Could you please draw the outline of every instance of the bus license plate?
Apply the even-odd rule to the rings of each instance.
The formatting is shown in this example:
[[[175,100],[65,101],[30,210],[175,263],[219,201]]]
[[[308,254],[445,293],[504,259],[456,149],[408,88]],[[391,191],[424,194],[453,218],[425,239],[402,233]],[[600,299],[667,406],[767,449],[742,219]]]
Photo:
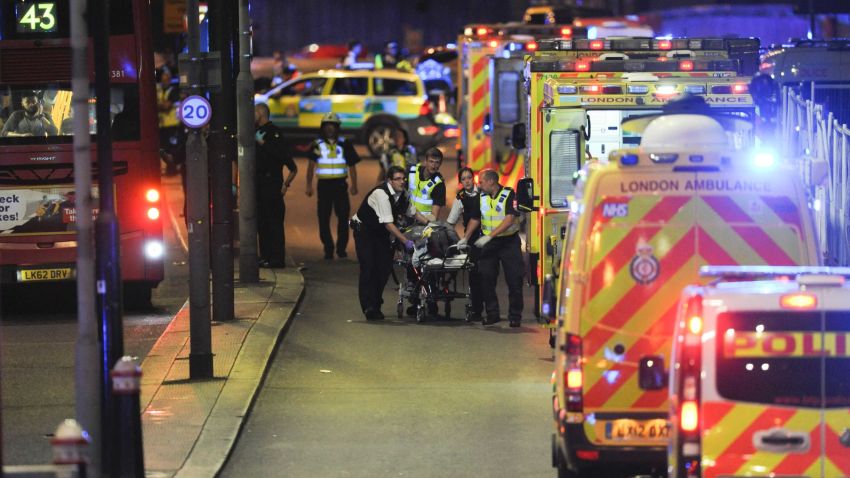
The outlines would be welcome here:
[[[624,440],[638,440],[642,441],[665,440],[669,437],[669,429],[668,422],[663,419],[644,420],[622,419],[610,421],[605,423],[605,435],[606,439],[615,441]]]
[[[43,268],[41,269],[22,269],[17,271],[17,276],[18,282],[51,281],[72,280],[74,276],[72,268]]]

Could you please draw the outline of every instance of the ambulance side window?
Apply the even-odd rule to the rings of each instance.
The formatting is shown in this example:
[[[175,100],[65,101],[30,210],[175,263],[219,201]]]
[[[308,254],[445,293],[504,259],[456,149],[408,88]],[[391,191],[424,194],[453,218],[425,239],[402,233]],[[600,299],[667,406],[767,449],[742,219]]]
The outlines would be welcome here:
[[[510,71],[498,72],[497,86],[498,90],[498,99],[496,107],[497,115],[496,122],[504,124],[512,124],[519,121],[520,96],[520,76],[518,72]]]
[[[572,266],[572,258],[575,239],[575,233],[578,215],[571,213],[566,226],[566,234],[563,244],[563,251],[559,276],[559,294],[557,300],[558,316],[562,317],[566,315],[567,311],[566,306],[569,295],[569,276]]]
[[[569,203],[568,197],[574,193],[575,187],[573,176],[581,167],[581,149],[580,132],[575,130],[565,130],[561,131],[552,131],[550,135],[550,150],[549,154],[550,162],[549,168],[550,178],[550,207],[566,207]]]

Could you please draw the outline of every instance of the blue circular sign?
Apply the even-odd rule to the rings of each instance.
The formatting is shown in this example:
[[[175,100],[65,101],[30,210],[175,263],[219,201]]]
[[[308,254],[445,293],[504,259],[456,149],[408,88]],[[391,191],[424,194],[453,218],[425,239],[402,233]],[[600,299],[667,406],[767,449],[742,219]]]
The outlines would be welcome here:
[[[191,128],[200,128],[208,124],[211,118],[212,113],[210,103],[205,97],[194,95],[183,100],[180,105],[178,111],[179,118],[184,125]]]

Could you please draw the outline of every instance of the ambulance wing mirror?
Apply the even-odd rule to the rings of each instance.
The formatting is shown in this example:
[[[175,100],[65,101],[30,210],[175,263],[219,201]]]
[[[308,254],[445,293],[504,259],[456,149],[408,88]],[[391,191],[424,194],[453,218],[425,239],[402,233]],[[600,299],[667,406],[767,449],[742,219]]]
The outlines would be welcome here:
[[[665,370],[664,357],[660,356],[645,356],[640,359],[639,366],[639,387],[643,390],[659,390],[664,389],[667,385],[667,371]]]
[[[513,125],[512,129],[511,138],[511,146],[515,149],[520,150],[526,148],[526,127],[524,123],[518,123]]]
[[[538,208],[534,206],[534,201],[540,198],[534,195],[534,183],[532,178],[525,177],[519,180],[517,184],[516,194],[517,204],[517,209],[521,212],[530,212],[537,211]]]

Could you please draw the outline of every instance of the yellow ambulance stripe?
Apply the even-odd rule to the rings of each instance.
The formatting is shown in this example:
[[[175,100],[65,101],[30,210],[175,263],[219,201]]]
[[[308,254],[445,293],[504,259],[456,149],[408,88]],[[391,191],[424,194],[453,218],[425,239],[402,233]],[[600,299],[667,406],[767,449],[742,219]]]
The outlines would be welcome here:
[[[750,455],[746,463],[739,468],[736,474],[740,474],[744,475],[759,472],[756,470],[766,470],[759,473],[769,472],[773,470],[785,459],[787,455],[782,453],[773,453],[762,451],[757,451]],[[814,428],[818,427],[820,420],[819,413],[808,410],[800,410],[791,417],[782,427],[783,429],[798,432],[808,433]],[[816,444],[812,442],[812,451],[809,452],[818,454],[814,449]],[[816,459],[815,462],[820,461]]]
[[[699,201],[698,217],[704,218],[703,223],[711,224],[710,228],[705,226],[702,230],[716,242],[735,260],[737,264],[760,265],[764,265],[765,261],[744,239],[740,237],[732,227],[726,222],[708,205],[702,201]]]
[[[703,454],[703,460],[707,459],[715,462],[720,458],[720,454],[724,452],[753,421],[757,418],[764,408],[760,406],[736,405],[717,424],[711,428],[703,431],[703,438],[702,442]]]
[[[627,236],[633,225],[638,222],[654,207],[658,204],[662,198],[661,196],[643,196],[639,197],[632,197],[629,201],[629,216],[620,220],[613,219],[606,225],[606,241],[597,248],[597,254],[593,259],[592,267],[596,267],[597,264],[606,258],[609,252],[623,239]],[[603,197],[596,203],[594,212],[602,206],[611,197]],[[593,234],[599,237],[598,228],[594,228]],[[622,227],[615,227],[621,224],[622,222]]]
[[[729,197],[744,211],[751,217],[756,224],[762,226],[762,230],[790,257],[796,259],[801,258],[801,251],[802,243],[800,233],[792,224],[786,224],[760,196],[752,195],[734,195]]]
[[[610,308],[620,300],[633,287],[644,287],[636,283],[630,272],[629,264],[627,263],[618,271],[611,270],[612,280],[593,297],[588,300],[582,313],[584,327],[588,328],[603,318]],[[663,227],[659,232],[648,241],[654,248],[653,255],[661,262],[671,246],[679,242],[690,230],[689,227]],[[672,297],[678,297],[677,291]]]

